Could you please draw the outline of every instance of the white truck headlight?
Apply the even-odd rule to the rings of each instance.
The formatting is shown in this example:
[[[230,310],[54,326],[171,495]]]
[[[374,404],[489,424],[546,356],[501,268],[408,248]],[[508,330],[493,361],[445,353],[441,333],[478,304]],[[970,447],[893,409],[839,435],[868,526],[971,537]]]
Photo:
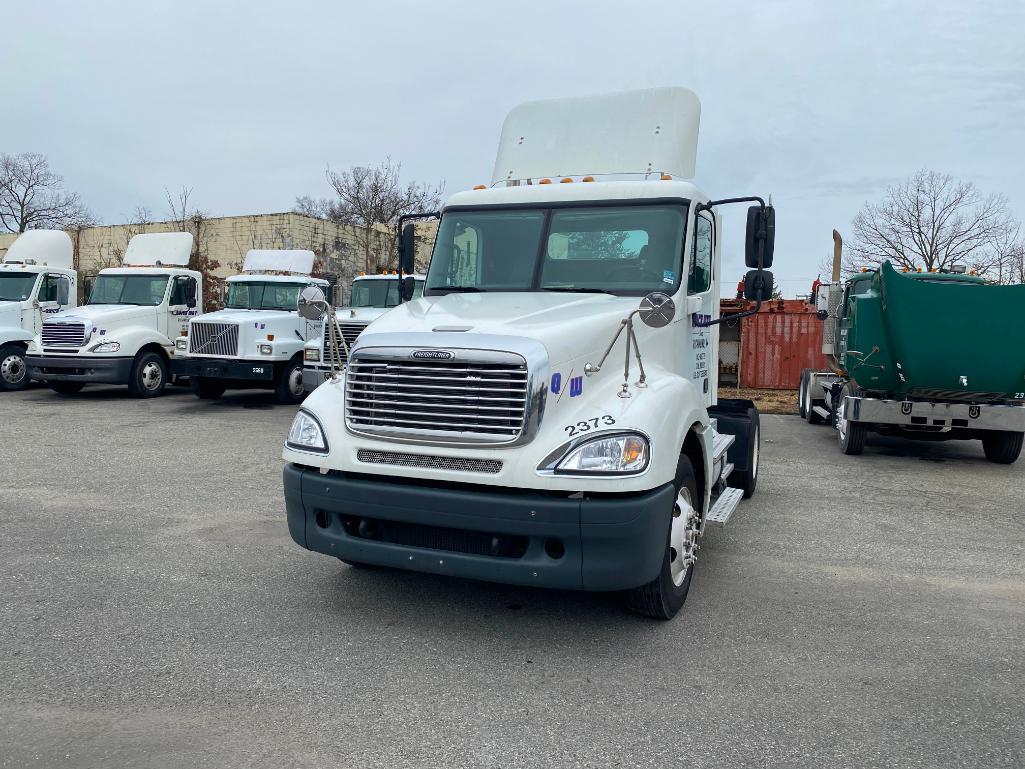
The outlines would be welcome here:
[[[308,412],[301,410],[295,416],[287,437],[286,445],[292,448],[307,451],[313,451],[323,453],[327,452],[327,445],[322,428],[316,418]]]
[[[260,354],[269,355],[273,354],[273,347],[271,344],[261,343],[258,348]]]
[[[105,342],[101,342],[90,349],[91,352],[96,353],[115,353],[120,350],[120,346],[119,342],[113,341],[107,341]]]
[[[187,348],[187,338],[177,338],[175,344],[177,350],[185,351]]]
[[[615,435],[596,437],[582,443],[571,450],[557,464],[554,469],[556,473],[565,473],[580,474],[586,473],[605,474],[634,474],[642,472],[647,468],[649,457],[649,444],[646,437],[636,434],[619,434]]]
[[[311,362],[319,362],[321,358],[320,351],[318,348],[306,348],[304,355],[306,361]]]

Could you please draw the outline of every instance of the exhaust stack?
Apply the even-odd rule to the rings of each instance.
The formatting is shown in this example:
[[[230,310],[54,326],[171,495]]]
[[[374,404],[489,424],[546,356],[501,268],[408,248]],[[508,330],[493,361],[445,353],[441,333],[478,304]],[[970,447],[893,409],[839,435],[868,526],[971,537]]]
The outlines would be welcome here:
[[[842,247],[842,237],[835,228],[832,233],[834,244],[834,252],[832,268],[832,282],[835,284],[840,281],[841,269]]]

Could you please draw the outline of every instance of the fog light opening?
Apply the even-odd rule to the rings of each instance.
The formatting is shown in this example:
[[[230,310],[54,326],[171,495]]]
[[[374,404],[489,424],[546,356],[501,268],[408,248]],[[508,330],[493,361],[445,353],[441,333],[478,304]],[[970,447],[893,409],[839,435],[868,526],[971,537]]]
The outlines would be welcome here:
[[[545,553],[551,558],[555,560],[561,559],[565,554],[565,547],[562,541],[554,538],[550,538],[545,541]]]
[[[324,529],[328,528],[329,522],[327,513],[323,510],[317,510],[315,514],[315,520],[318,527]]]

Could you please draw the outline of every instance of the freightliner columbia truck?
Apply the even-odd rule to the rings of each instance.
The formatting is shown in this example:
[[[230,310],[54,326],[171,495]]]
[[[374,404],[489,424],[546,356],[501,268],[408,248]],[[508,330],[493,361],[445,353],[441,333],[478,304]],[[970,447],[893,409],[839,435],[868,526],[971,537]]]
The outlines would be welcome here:
[[[228,388],[257,388],[273,390],[278,401],[285,404],[299,403],[304,395],[302,376],[303,348],[315,325],[299,317],[297,307],[299,292],[311,285],[327,290],[327,280],[309,277],[315,262],[314,252],[307,250],[249,250],[243,262],[243,273],[227,278],[227,292],[224,309],[191,318],[185,335],[177,339],[172,371],[176,376],[188,377],[193,393],[203,399],[219,399]]]
[[[987,460],[1006,465],[1017,461],[1025,436],[1025,343],[1017,332],[1002,337],[997,329],[1013,329],[1025,300],[1025,286],[990,285],[961,266],[944,272],[898,272],[888,261],[840,281],[842,238],[834,230],[834,259],[832,281],[817,286],[814,298],[819,317],[824,320],[823,351],[832,366],[827,370],[803,370],[799,386],[799,411],[810,423],[825,422],[833,426],[843,454],[861,455],[868,433],[924,440],[980,439]]]
[[[300,546],[358,565],[367,564],[531,586],[624,592],[635,611],[669,619],[682,607],[691,583],[700,538],[708,523],[724,523],[757,483],[760,421],[752,402],[719,400],[715,378],[722,233],[720,206],[748,201],[747,266],[768,267],[772,260],[774,213],[760,198],[713,200],[693,184],[700,108],[696,94],[679,87],[601,96],[525,103],[511,112],[504,124],[491,185],[453,195],[444,206],[422,297],[391,310],[356,340],[343,375],[318,387],[299,410],[284,444],[284,490],[290,534]],[[771,293],[771,273],[756,268],[746,275],[748,297],[758,302]],[[400,270],[412,272],[412,224],[400,233]],[[414,281],[406,278],[402,294],[411,299]],[[317,310],[317,296],[305,298],[307,312]]]
[[[25,357],[29,342],[41,331],[43,320],[77,305],[77,275],[73,268],[73,249],[71,239],[65,232],[56,230],[30,230],[20,235],[6,253],[0,267],[0,390],[18,390],[26,388],[30,381]]]
[[[342,343],[326,350],[323,341],[331,335],[326,333],[328,317],[324,318],[320,336],[308,341],[304,350],[303,384],[306,391],[311,392],[323,382],[332,377],[332,373],[345,365],[347,358],[347,350],[368,325],[399,304],[399,276],[395,274],[359,275],[353,281],[348,305],[337,310],[334,316],[338,333],[335,338]],[[414,275],[415,286],[412,298],[418,298],[422,295],[425,275]]]
[[[88,383],[126,384],[133,396],[145,398],[162,395],[169,378],[169,363],[176,339],[190,316],[202,311],[202,274],[187,268],[194,239],[189,232],[137,234],[130,241],[125,251],[122,267],[102,269],[96,277],[86,304],[46,320],[26,352],[30,378],[46,383],[59,394],[77,393]]]

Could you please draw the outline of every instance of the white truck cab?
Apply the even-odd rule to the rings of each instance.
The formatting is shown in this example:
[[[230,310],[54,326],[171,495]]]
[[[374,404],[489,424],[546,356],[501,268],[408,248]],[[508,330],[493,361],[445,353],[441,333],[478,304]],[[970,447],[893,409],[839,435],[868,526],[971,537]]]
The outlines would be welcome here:
[[[43,320],[77,305],[77,274],[73,268],[73,248],[71,239],[65,232],[57,230],[30,230],[20,235],[8,250],[0,266],[0,390],[18,390],[27,387],[30,381],[25,357],[30,341],[41,331]]]
[[[87,304],[43,321],[41,332],[29,346],[26,357],[31,378],[45,383],[60,394],[76,393],[89,383],[127,384],[133,396],[146,398],[162,395],[169,377],[169,363],[175,339],[190,316],[202,311],[202,274],[188,268],[194,237],[188,232],[138,234],[129,241],[122,267],[102,269],[95,278]]]
[[[700,105],[695,94],[681,87],[523,104],[505,120],[491,185],[453,195],[444,206],[422,297],[395,307],[357,338],[343,375],[318,387],[300,408],[284,444],[284,493],[290,534],[300,546],[352,562],[517,584],[568,589],[627,591],[631,607],[650,616],[670,619],[682,606],[690,586],[700,538],[708,523],[725,523],[758,481],[759,419],[752,402],[719,400],[716,379],[721,244],[719,205],[754,200],[748,215],[747,266],[771,265],[774,211],[757,197],[713,201],[693,183]],[[760,269],[747,273],[748,297],[768,299],[772,274]],[[400,236],[400,269],[411,266],[411,225]]]
[[[395,274],[359,275],[353,281],[348,305],[337,310],[335,317],[345,345],[338,351],[334,360],[344,366],[346,358],[345,346],[350,347],[368,325],[399,304],[399,276]],[[324,341],[328,335],[324,333],[329,319],[325,316],[318,336],[306,342],[304,353],[303,374],[303,385],[306,392],[311,392],[320,384],[332,377],[331,350],[324,351]],[[426,275],[414,275],[414,288],[413,299],[422,296]]]
[[[297,303],[300,292],[311,284],[327,291],[328,281],[310,277],[316,255],[310,250],[250,250],[244,260],[242,274],[228,277],[225,309],[191,318],[186,334],[177,339],[172,371],[178,376],[189,377],[193,393],[204,399],[220,398],[227,388],[254,388],[273,389],[278,400],[287,404],[299,403],[304,395],[302,376],[303,347],[317,326],[297,315]]]

